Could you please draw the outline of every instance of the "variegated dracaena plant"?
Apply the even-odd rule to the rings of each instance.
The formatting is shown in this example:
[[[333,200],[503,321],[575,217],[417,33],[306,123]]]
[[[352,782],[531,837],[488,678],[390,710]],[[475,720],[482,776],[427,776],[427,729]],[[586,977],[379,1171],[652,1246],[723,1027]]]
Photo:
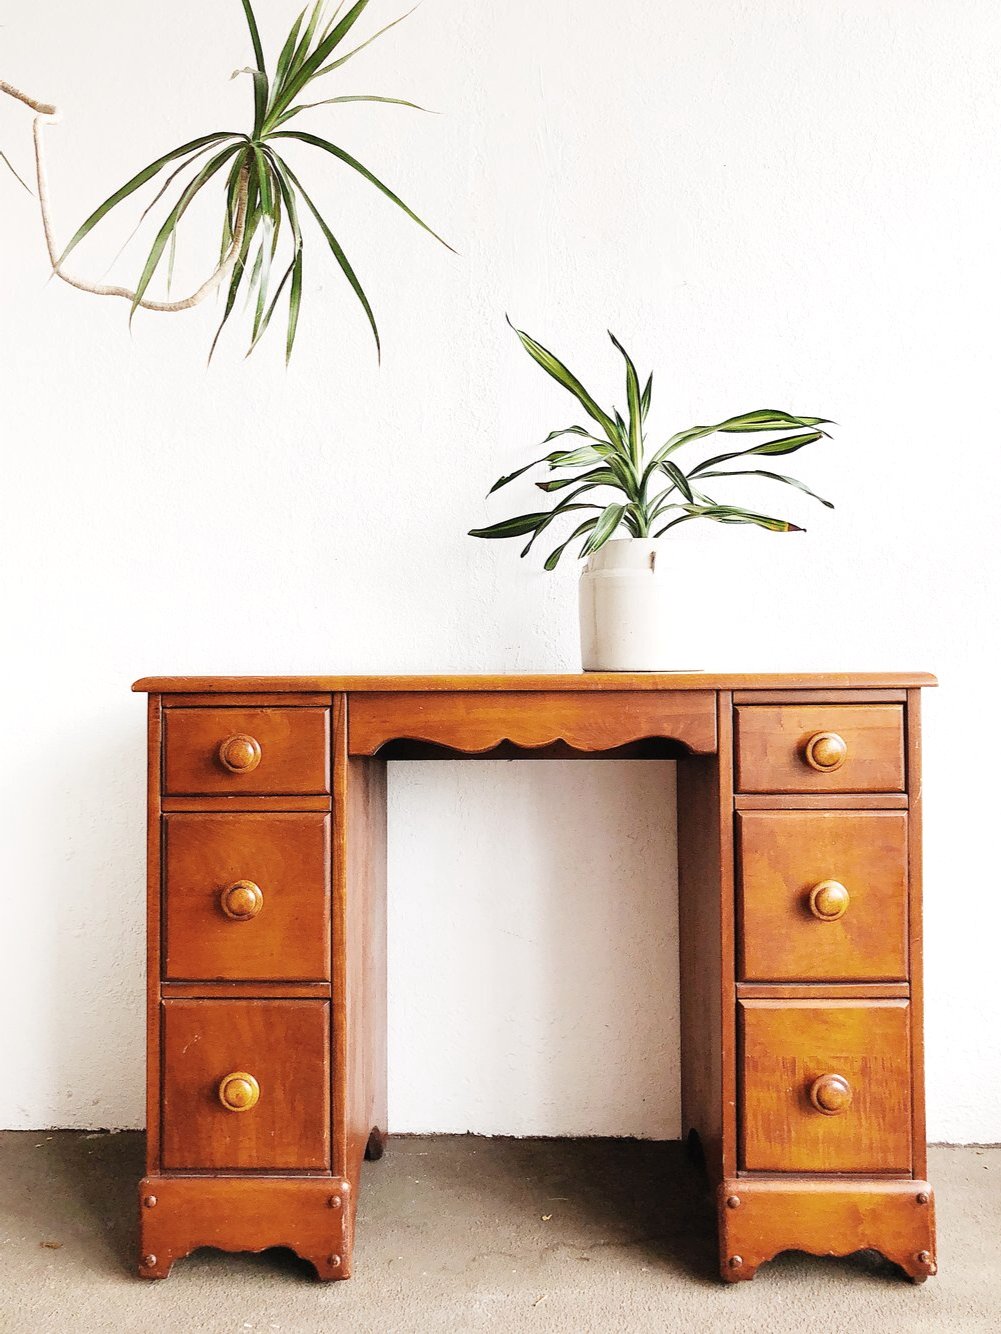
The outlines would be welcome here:
[[[652,374],[642,388],[633,362],[615,335],[608,335],[625,361],[628,414],[603,409],[563,363],[527,333],[514,330],[531,358],[572,395],[594,424],[572,426],[551,432],[543,444],[571,435],[584,441],[574,448],[559,448],[497,480],[489,495],[535,467],[545,465],[550,476],[534,484],[545,493],[564,493],[552,509],[523,514],[485,528],[471,530],[470,536],[488,539],[530,537],[520,555],[526,556],[536,541],[555,521],[573,517],[577,527],[547,556],[545,570],[554,570],[565,550],[577,539],[584,539],[578,554],[582,557],[598,549],[615,534],[640,538],[659,537],[681,524],[700,518],[726,524],[750,524],[775,532],[804,531],[786,520],[718,501],[705,490],[711,478],[755,477],[794,487],[833,509],[833,505],[793,477],[763,469],[739,466],[755,458],[791,454],[829,435],[822,427],[831,423],[825,418],[801,416],[780,410],[758,409],[711,425],[695,426],[678,432],[651,453],[646,446],[646,425],[652,394]],[[725,435],[768,433],[772,438],[744,449],[728,450],[683,466],[676,455],[685,445],[717,433]]]

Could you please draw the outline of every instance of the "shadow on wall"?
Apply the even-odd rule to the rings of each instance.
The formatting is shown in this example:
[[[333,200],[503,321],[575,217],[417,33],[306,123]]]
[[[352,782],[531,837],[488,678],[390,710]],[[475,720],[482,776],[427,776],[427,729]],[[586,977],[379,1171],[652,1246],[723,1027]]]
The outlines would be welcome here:
[[[31,891],[38,913],[47,914],[45,958],[52,961],[47,988],[34,1001],[47,1019],[41,1048],[31,1054],[20,1083],[37,1125],[77,1128],[135,1128],[144,1125],[145,949],[145,712],[137,709],[129,724],[110,737],[107,712],[78,716],[73,752],[84,760],[81,768],[66,770],[57,737],[42,755],[33,800],[45,813],[49,835]],[[62,790],[53,792],[52,773],[65,774]]]
[[[675,766],[668,761],[439,761],[390,764],[390,1128],[394,1132],[529,1135],[628,1135],[658,1140],[680,1135]]]

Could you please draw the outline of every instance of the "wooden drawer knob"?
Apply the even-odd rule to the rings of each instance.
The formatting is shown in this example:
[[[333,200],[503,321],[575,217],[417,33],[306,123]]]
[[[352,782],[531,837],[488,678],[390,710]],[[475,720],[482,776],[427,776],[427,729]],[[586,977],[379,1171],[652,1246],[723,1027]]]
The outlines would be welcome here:
[[[218,757],[220,762],[228,771],[239,774],[252,772],[260,764],[262,756],[261,746],[255,738],[246,734],[236,734],[225,739],[218,748]]]
[[[817,1111],[825,1115],[832,1116],[842,1114],[851,1104],[853,1092],[848,1080],[837,1074],[826,1074],[817,1078],[810,1087],[809,1094],[810,1102]]]
[[[222,1079],[218,1087],[218,1096],[221,1104],[226,1110],[239,1113],[251,1110],[258,1102],[260,1095],[260,1087],[253,1075],[245,1072],[232,1072]]]
[[[821,732],[810,737],[805,746],[804,755],[807,764],[816,771],[824,773],[836,771],[845,763],[848,753],[847,742],[836,732]]]
[[[240,880],[229,885],[221,891],[219,901],[222,912],[230,919],[241,922],[253,919],[261,912],[264,904],[263,893],[258,885],[248,880]]]
[[[850,896],[846,886],[835,880],[826,880],[817,884],[811,891],[809,897],[810,912],[820,921],[829,922],[838,920],[844,916],[850,904]]]

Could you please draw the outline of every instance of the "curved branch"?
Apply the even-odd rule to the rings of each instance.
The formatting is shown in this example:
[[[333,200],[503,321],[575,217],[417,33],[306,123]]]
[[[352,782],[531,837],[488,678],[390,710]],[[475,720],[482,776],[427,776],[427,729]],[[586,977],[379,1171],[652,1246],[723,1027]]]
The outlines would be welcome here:
[[[54,121],[58,119],[59,115],[58,109],[52,105],[41,103],[0,78],[0,91],[23,103],[38,114],[50,117]]]
[[[39,102],[1,79],[0,91],[20,101],[34,111],[33,132],[39,205],[47,250],[54,274],[73,287],[95,295],[118,297],[136,304],[136,291],[115,285],[95,284],[67,273],[59,266],[60,252],[55,241],[50,211],[44,139],[44,126],[59,122],[60,114],[56,106]],[[191,296],[175,301],[160,302],[144,298],[137,303],[140,308],[163,313],[173,313],[193,308],[214,291],[228,274],[241,251],[245,230],[249,189],[249,164],[245,163],[240,172],[236,214],[230,246],[211,276]]]

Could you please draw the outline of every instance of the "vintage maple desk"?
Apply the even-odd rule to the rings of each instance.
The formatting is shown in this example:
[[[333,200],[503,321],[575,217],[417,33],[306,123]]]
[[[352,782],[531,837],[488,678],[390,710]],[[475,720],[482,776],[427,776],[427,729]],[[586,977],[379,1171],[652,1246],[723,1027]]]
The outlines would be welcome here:
[[[386,760],[406,758],[595,755],[678,758],[683,1129],[699,1138],[717,1198],[721,1273],[727,1280],[751,1279],[760,1264],[786,1248],[837,1255],[874,1247],[918,1281],[935,1272],[933,1201],[926,1175],[921,1007],[919,694],[934,678],[919,674],[718,676],[694,674],[457,677],[153,678],[135,684],[148,700],[148,1163],[140,1189],[141,1275],[165,1278],[174,1260],[201,1246],[250,1251],[283,1244],[311,1261],[324,1280],[350,1275],[361,1160],[381,1156],[386,1128]]]

